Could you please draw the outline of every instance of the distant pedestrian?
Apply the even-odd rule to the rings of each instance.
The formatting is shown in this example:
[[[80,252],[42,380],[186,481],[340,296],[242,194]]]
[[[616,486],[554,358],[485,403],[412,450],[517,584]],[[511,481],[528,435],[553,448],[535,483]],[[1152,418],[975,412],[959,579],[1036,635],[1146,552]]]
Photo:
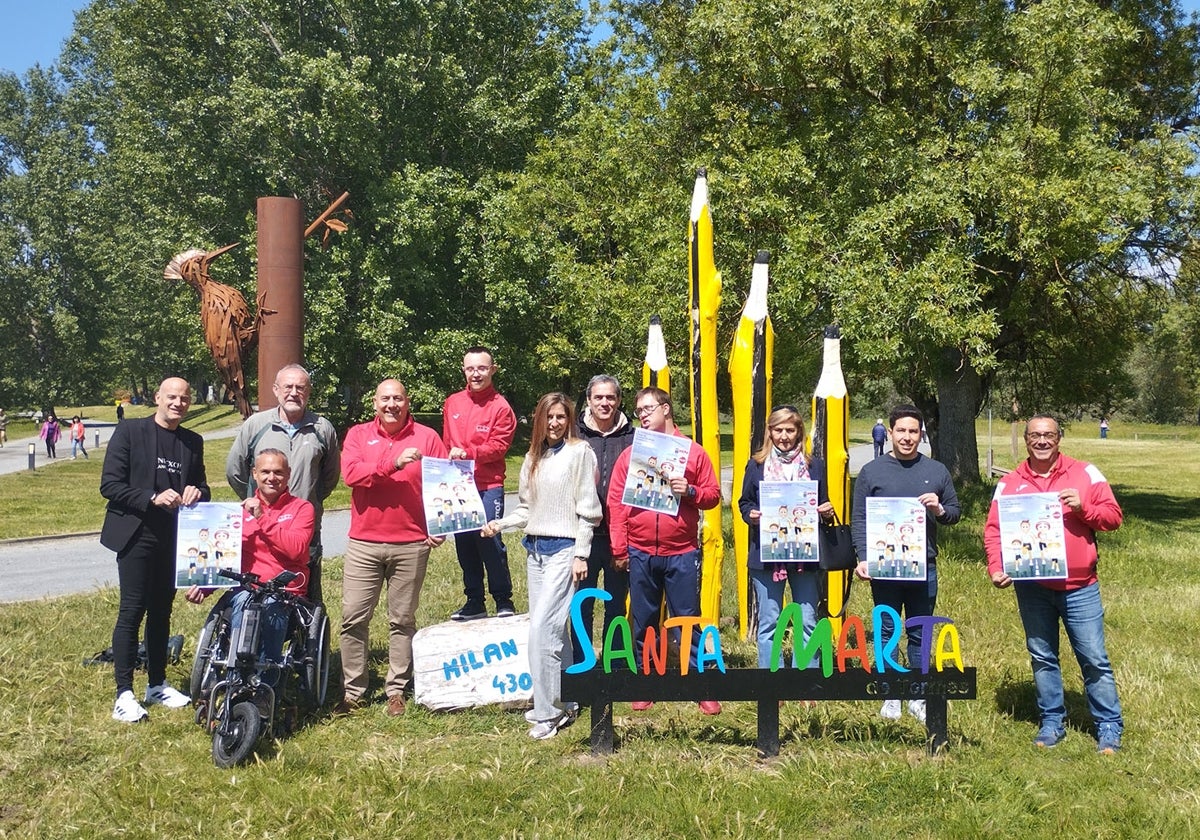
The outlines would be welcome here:
[[[49,413],[41,427],[39,437],[44,440],[48,458],[56,459],[56,446],[57,442],[61,436],[61,429],[54,413]]]
[[[118,423],[123,422],[125,413],[124,408],[124,402],[122,401],[117,403],[116,410],[116,419]]]
[[[874,447],[874,457],[879,459],[884,453],[884,448],[887,438],[887,428],[882,418],[879,418],[872,430],[872,436]]]
[[[87,461],[89,458],[85,446],[86,429],[80,417],[77,415],[72,417],[69,433],[72,445],[72,459],[77,459],[77,454],[81,453]]]
[[[3,408],[0,408],[0,448],[3,448],[7,441],[7,430],[8,418]]]
[[[1108,434],[1109,426],[1108,422],[1106,418],[1102,418],[1100,422],[1099,429],[1100,439],[1106,439]]]

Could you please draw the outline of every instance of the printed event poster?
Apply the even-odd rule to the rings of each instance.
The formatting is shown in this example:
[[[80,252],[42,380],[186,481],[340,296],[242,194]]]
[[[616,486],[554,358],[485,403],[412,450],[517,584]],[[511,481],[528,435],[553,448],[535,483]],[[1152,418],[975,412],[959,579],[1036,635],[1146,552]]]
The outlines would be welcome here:
[[[241,571],[242,524],[243,509],[240,503],[198,503],[191,508],[181,507],[178,512],[177,529],[176,589],[186,589],[193,585],[208,586],[231,586],[234,582],[217,576],[217,569],[225,568]]]
[[[866,501],[866,538],[868,573],[872,578],[889,580],[925,580],[927,575],[926,562],[926,525],[927,509],[914,498],[868,497]]]
[[[486,524],[484,507],[474,481],[474,460],[452,460],[428,457],[421,457],[423,503],[429,536],[439,536],[481,529]]]
[[[997,499],[1003,568],[1010,578],[1019,580],[1066,579],[1065,544],[1061,502],[1056,493],[1032,493],[1010,496],[1002,496]]]
[[[683,476],[691,443],[687,438],[655,432],[638,428],[634,435],[629,469],[623,491],[622,502],[627,505],[660,513],[677,515],[679,507],[679,497],[672,492],[670,485],[672,478]]]
[[[816,481],[803,480],[791,482],[763,481],[759,485],[761,558],[765,562],[817,562],[819,558],[819,542],[817,538],[818,512],[818,486]]]

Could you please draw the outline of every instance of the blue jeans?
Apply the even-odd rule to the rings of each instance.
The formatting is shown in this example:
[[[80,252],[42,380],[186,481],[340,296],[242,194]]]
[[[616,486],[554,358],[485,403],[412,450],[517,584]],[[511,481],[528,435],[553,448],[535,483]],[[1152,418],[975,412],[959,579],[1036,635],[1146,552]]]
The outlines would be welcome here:
[[[486,538],[478,531],[459,533],[455,535],[456,554],[463,574],[464,590],[467,600],[483,605],[485,596],[485,570],[493,598],[498,603],[512,601],[513,589],[505,544],[499,534]],[[486,521],[502,518],[504,511],[504,487],[480,491]]]
[[[773,580],[774,570],[749,568],[749,574],[758,607],[757,645],[759,668],[765,669],[770,667],[771,656],[775,630],[783,605],[785,586],[790,584],[792,599],[801,608],[803,639],[797,639],[793,636],[793,652],[790,665],[797,668],[795,653],[810,637],[816,625],[816,606],[818,598],[818,573],[806,571],[798,564],[787,564],[787,580]],[[816,667],[819,659],[814,655],[804,667],[809,668]]]
[[[1113,672],[1106,650],[1103,621],[1103,610],[1098,583],[1070,591],[1053,590],[1034,582],[1016,582],[1014,586],[1029,653],[1042,726],[1062,727],[1066,712],[1059,656],[1059,623],[1060,619],[1081,669],[1089,711],[1098,726],[1114,725],[1118,733],[1123,730],[1122,715]]]
[[[629,572],[612,568],[611,541],[608,533],[593,532],[590,554],[588,560],[588,572],[586,578],[579,588],[596,588],[602,571],[604,579],[604,590],[612,595],[612,599],[604,603],[604,615],[601,639],[606,638],[609,627],[615,618],[625,615],[627,598],[629,590]],[[595,602],[591,601],[585,609],[584,622],[587,629],[587,644],[591,645],[593,641],[592,620]],[[573,663],[577,663],[583,660],[581,642],[572,632]]]
[[[663,556],[653,555],[629,546],[629,568],[630,604],[635,645],[636,667],[641,672],[644,637],[647,626],[657,626],[661,602],[665,594],[669,616],[700,616],[700,553],[699,549],[676,555]],[[690,651],[690,671],[695,672],[700,629],[693,630]],[[670,630],[672,641],[677,643],[681,638],[680,628]]]
[[[258,654],[260,659],[278,663],[282,662],[282,651],[288,628],[289,612],[285,604],[274,596],[269,596],[264,600],[260,621]],[[240,629],[245,606],[250,599],[252,593],[243,589],[235,591],[230,603],[230,616],[231,638],[237,640]],[[270,669],[263,674],[263,682],[274,687],[278,678],[278,670]]]
[[[872,597],[876,605],[882,604],[892,608],[906,619],[913,617],[934,615],[938,588],[936,564],[928,564],[927,569],[927,580],[914,582],[885,580],[871,580]],[[911,628],[907,631],[907,667],[913,670],[920,670],[929,663],[922,663],[920,654],[923,632],[922,628]],[[877,636],[883,639],[889,639],[894,632],[890,616],[884,615],[881,622],[882,627],[876,629]]]

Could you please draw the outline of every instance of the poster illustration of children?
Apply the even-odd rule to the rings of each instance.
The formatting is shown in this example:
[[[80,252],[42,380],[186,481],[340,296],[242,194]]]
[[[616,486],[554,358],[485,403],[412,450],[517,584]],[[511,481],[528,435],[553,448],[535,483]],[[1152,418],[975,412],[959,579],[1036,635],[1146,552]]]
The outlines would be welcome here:
[[[237,503],[200,503],[190,508],[180,508],[177,523],[177,543],[175,584],[177,589],[187,589],[193,585],[210,586],[230,583],[217,575],[218,568],[230,568],[240,570],[242,507]]]
[[[634,434],[629,471],[622,492],[622,503],[634,507],[674,515],[678,513],[680,499],[670,489],[671,476],[677,471],[682,473],[686,465],[690,443],[688,439],[637,428]]]
[[[484,521],[484,511],[482,501],[474,481],[475,461],[423,457],[421,461],[423,502],[428,533],[432,536],[441,536],[478,529]]]
[[[1001,497],[997,500],[1000,517],[1001,551],[1004,571],[1014,580],[1065,580],[1066,576],[1062,504],[1056,493],[1033,493]]]
[[[819,560],[815,537],[819,517],[816,504],[817,482],[803,480],[798,481],[761,481],[759,489],[759,496],[761,512],[760,529],[766,529],[763,533],[777,534],[779,547],[771,552],[772,556],[767,556],[765,544],[762,559],[777,562],[801,562],[812,563]]]
[[[883,547],[882,560],[877,557],[868,557],[868,572],[872,579],[910,580],[926,578],[926,509],[913,498],[869,497],[866,501],[866,532],[868,543]]]

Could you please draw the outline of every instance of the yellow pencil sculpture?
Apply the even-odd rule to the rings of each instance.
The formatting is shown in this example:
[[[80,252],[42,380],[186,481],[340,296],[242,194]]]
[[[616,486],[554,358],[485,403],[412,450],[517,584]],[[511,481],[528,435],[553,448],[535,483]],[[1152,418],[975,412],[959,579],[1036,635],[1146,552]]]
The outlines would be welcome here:
[[[751,454],[761,446],[766,432],[766,422],[772,403],[774,334],[767,308],[768,271],[769,255],[768,251],[758,251],[753,266],[750,290],[734,337],[729,363],[733,405],[733,482],[732,497],[734,501],[733,532],[737,576],[739,633],[744,640],[747,636],[751,616],[749,607],[751,595],[747,563],[748,547],[748,527],[736,510],[736,503],[741,495],[746,464]]]
[[[719,480],[721,473],[719,420],[717,401],[717,316],[720,302],[721,278],[715,267],[712,218],[708,200],[707,170],[700,168],[697,172],[692,198],[688,238],[690,337],[690,391],[694,441],[706,450]],[[722,526],[723,504],[702,513],[701,536],[702,563],[700,609],[705,622],[714,625],[719,624],[724,546]]]
[[[670,375],[661,323],[661,318],[657,315],[653,315],[650,320],[648,330],[647,346],[642,373],[642,387],[658,387],[670,394]]]
[[[848,443],[849,400],[840,360],[840,329],[835,324],[825,327],[822,370],[812,400],[812,433],[810,449],[813,457],[825,461],[829,498],[840,521],[848,524],[850,516],[850,485]],[[825,601],[825,613],[831,620],[834,636],[840,633],[842,618],[848,597],[852,572],[827,572],[827,597]]]

